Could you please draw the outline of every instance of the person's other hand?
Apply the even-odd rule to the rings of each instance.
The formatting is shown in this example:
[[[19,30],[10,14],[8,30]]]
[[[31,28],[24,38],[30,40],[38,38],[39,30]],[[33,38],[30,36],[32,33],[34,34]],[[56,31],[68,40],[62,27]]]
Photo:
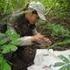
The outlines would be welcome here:
[[[39,33],[33,36],[32,37],[33,42],[34,41],[39,41],[37,42],[42,41],[44,40],[44,36]]]

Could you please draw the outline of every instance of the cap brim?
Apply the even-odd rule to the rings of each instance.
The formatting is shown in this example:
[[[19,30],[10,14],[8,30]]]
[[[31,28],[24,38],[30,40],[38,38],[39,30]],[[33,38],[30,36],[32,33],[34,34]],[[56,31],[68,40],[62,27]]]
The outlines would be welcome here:
[[[46,21],[46,17],[41,13],[37,12],[40,19]]]

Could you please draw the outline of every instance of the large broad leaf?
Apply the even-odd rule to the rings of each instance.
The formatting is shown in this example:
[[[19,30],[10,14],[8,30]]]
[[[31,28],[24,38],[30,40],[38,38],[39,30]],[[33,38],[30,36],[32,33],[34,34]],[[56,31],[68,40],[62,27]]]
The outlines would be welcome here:
[[[18,35],[14,29],[10,26],[9,25],[7,32],[6,30],[6,35],[10,37],[9,38],[13,41],[19,38],[21,36],[19,35]]]
[[[70,63],[69,59],[66,57],[62,55],[58,56],[60,59],[66,63]]]
[[[64,63],[62,62],[58,62],[56,63],[55,63],[54,67],[58,67],[64,65]]]
[[[66,64],[62,66],[59,70],[70,70],[70,64]]]
[[[3,55],[1,53],[0,55],[0,64],[1,64],[3,59]]]
[[[4,65],[2,70],[11,70],[11,68],[9,64],[5,62],[4,61]]]
[[[10,43],[17,46],[20,46],[21,42],[21,41],[18,37],[18,39],[11,41]]]
[[[3,45],[2,48],[2,52],[3,54],[16,51],[17,49],[17,47],[11,44],[6,44],[8,45]]]
[[[69,54],[69,58],[70,60],[70,56]]]
[[[0,45],[2,45],[10,41],[10,40],[5,34],[1,33],[0,34]]]
[[[70,44],[70,39],[66,39],[68,40],[65,40],[61,42],[57,43],[57,45],[63,45]]]
[[[0,70],[11,70],[11,67],[10,66],[4,58],[3,55],[0,54]]]
[[[6,35],[2,33],[0,33],[0,40],[1,40],[6,37]]]
[[[59,70],[70,70],[70,59],[62,55],[59,55],[61,56],[57,56],[64,62],[59,62],[55,63],[54,67],[60,67]],[[70,55],[69,56],[70,58]]]
[[[63,66],[58,70],[66,70],[68,69],[64,66]]]

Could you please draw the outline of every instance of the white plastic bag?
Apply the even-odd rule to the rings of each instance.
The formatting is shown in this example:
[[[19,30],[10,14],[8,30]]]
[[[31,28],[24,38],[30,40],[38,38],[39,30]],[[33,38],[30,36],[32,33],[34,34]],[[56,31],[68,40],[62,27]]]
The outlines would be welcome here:
[[[33,65],[29,67],[28,66],[28,70],[59,70],[60,67],[54,67],[54,64],[57,62],[64,62],[62,60],[57,57],[60,55],[62,55],[66,57],[69,55],[70,55],[70,50],[62,51],[54,51],[51,49],[47,50],[49,49],[39,49],[36,51],[36,55],[34,61],[34,65]]]

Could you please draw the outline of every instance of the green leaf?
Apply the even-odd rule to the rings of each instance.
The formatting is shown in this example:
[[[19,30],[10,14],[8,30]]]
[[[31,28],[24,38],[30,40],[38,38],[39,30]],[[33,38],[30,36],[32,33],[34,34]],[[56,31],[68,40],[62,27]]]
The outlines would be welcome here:
[[[58,70],[67,70],[65,66],[63,66]]]
[[[1,40],[6,37],[6,35],[2,33],[0,33],[0,40]]]
[[[67,65],[67,70],[70,70],[70,64]]]
[[[59,70],[70,70],[70,64],[66,64],[62,66]]]
[[[70,70],[70,62],[67,61],[70,61],[70,60],[62,55],[59,55],[61,56],[57,56],[65,62],[63,63],[64,62],[59,62],[55,63],[54,67],[60,67],[60,69],[58,70]]]
[[[69,59],[62,55],[61,55],[57,57],[61,58],[60,59],[66,63],[70,63]]]
[[[11,70],[11,67],[7,62],[3,56],[3,55],[0,54],[0,70]]]
[[[3,63],[2,70],[11,70],[11,66],[5,61]]]
[[[56,44],[60,45],[63,45],[70,44],[70,39],[66,40],[65,40]]]
[[[70,56],[69,54],[69,58],[70,60]]]
[[[18,35],[14,29],[10,26],[9,25],[7,32],[6,30],[6,35],[9,36],[10,40],[14,41],[15,40],[19,38],[21,36],[19,35]]]
[[[19,46],[21,44],[21,40],[17,39],[10,42],[10,43],[14,45]]]
[[[1,53],[0,55],[0,64],[1,64],[3,59],[3,55]]]
[[[64,63],[62,62],[58,62],[56,63],[55,63],[54,67],[58,67],[64,65]]]
[[[9,45],[3,45],[2,48],[2,52],[3,54],[16,51],[17,49],[17,47],[11,44],[7,44]]]
[[[0,33],[0,45],[2,45],[10,41],[10,39],[4,34]]]

